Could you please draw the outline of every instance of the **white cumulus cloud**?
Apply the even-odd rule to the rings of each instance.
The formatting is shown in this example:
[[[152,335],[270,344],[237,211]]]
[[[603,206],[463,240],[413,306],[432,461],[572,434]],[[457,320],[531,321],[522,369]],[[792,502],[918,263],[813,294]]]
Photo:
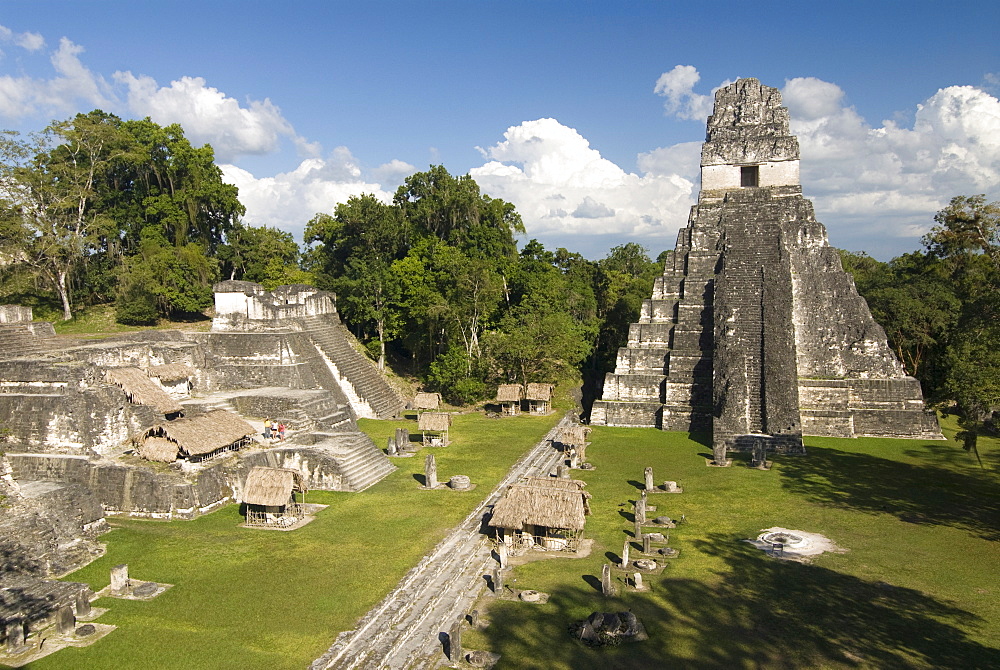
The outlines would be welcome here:
[[[184,127],[186,136],[195,144],[210,143],[220,161],[231,161],[242,155],[258,155],[278,151],[281,137],[290,138],[304,155],[315,156],[319,148],[298,137],[291,124],[283,117],[279,108],[268,99],[250,101],[246,107],[216,88],[209,86],[203,78],[185,76],[162,87],[150,76],[136,76],[129,72],[116,72],[115,79],[127,88],[128,105],[131,111],[140,116],[148,116],[154,121],[161,124],[179,123]]]
[[[45,44],[45,40],[40,34],[31,32],[25,32],[13,36],[13,40],[15,44],[29,51],[37,51],[43,48]]]
[[[338,203],[346,202],[351,196],[369,193],[388,203],[392,196],[377,183],[364,179],[355,159],[345,147],[340,147],[328,158],[311,158],[303,160],[295,170],[268,177],[256,177],[248,171],[231,164],[220,165],[225,181],[239,187],[239,198],[247,210],[245,221],[250,224],[274,226],[293,233],[301,243],[304,225],[318,212],[332,213]]]
[[[0,25],[0,42],[10,42],[26,50],[31,52],[39,50],[44,47],[45,43],[44,39],[39,33],[30,32],[16,33],[6,26]]]
[[[115,106],[115,99],[107,82],[84,66],[79,57],[84,48],[63,37],[57,49],[50,54],[50,61],[55,73],[51,78],[39,78],[28,76],[0,75],[0,119],[15,120],[35,115],[46,116],[65,115],[79,110],[81,105],[88,108],[99,107],[109,108]],[[14,34],[4,27],[0,34],[0,40],[11,41],[31,51],[42,49],[45,41],[35,33]]]
[[[654,93],[666,98],[664,105],[666,112],[688,120],[705,120],[712,112],[713,96],[695,93],[693,89],[700,79],[700,75],[695,67],[688,65],[677,65],[671,70],[660,75],[654,87]]]
[[[873,126],[843,102],[844,92],[836,85],[813,78],[789,79],[783,90],[783,101],[790,110],[792,133],[799,137],[802,157],[802,179],[805,192],[815,199],[818,217],[832,222],[834,242],[846,245],[851,238],[865,239],[876,235],[915,238],[931,227],[933,214],[957,194],[987,193],[992,199],[1000,195],[1000,100],[973,86],[945,87],[916,107],[912,129],[888,120]],[[910,246],[917,248],[916,238]]]
[[[606,235],[633,238],[672,236],[685,222],[692,195],[693,182],[677,174],[651,173],[641,176],[627,172],[603,157],[574,129],[563,125],[554,119],[548,118],[524,122],[506,130],[504,140],[482,151],[489,162],[469,172],[486,193],[514,203],[522,217],[529,236]]]

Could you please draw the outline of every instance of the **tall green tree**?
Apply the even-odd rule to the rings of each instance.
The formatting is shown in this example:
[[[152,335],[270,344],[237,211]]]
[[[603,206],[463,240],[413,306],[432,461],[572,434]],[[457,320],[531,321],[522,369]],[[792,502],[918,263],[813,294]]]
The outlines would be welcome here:
[[[334,215],[318,214],[307,224],[305,235],[307,244],[314,245],[310,253],[324,286],[337,292],[340,308],[348,322],[363,330],[369,325],[373,327],[379,349],[378,364],[381,370],[385,365],[386,341],[396,338],[400,322],[397,305],[401,289],[391,269],[393,263],[406,255],[410,226],[398,208],[384,203],[371,194],[361,194],[337,206]]]
[[[16,259],[32,267],[57,295],[62,305],[64,321],[72,318],[71,282],[74,274],[83,264],[93,246],[95,237],[108,225],[105,215],[93,205],[98,196],[99,181],[121,155],[118,129],[112,118],[98,111],[87,115],[80,114],[70,121],[53,123],[41,132],[25,139],[9,131],[0,136],[0,193],[7,227],[15,229],[13,238],[18,246]]]
[[[194,147],[186,137],[180,125],[160,126],[147,118],[122,122],[122,129],[131,137],[132,147],[115,176],[112,192],[116,195],[107,204],[125,226],[123,230],[126,249],[137,247],[140,242],[142,230],[151,227],[159,230],[163,238],[178,248],[190,243],[202,244],[212,256],[246,211],[238,199],[238,188],[223,182],[221,170],[215,163],[213,148],[209,145]]]
[[[313,281],[311,274],[300,269],[300,250],[291,233],[267,226],[256,227],[237,222],[226,234],[225,243],[218,247],[216,254],[221,266],[222,276],[232,279],[257,282],[269,290],[281,285],[300,283],[308,284]]]

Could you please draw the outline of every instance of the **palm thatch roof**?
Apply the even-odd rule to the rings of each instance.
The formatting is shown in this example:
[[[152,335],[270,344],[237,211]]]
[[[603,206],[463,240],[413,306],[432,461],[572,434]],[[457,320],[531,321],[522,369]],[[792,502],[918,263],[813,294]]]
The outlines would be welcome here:
[[[521,386],[517,384],[506,384],[504,385],[498,385],[496,401],[499,402],[519,402],[523,397],[523,390]]]
[[[541,383],[528,383],[525,395],[526,400],[543,401],[548,401],[551,399],[551,395],[553,388],[553,384]]]
[[[492,527],[521,530],[527,525],[574,530],[583,530],[585,523],[585,516],[590,512],[586,501],[591,495],[582,490],[582,482],[575,480],[548,478],[526,478],[521,481],[508,487],[502,498],[494,505],[492,516],[489,523]]]
[[[150,379],[146,372],[134,367],[122,367],[108,369],[105,376],[107,381],[120,387],[131,403],[155,407],[159,413],[166,415],[180,413],[183,409],[176,400]]]
[[[247,437],[254,435],[256,431],[251,425],[234,413],[219,409],[198,416],[182,418],[157,424],[146,430],[137,440],[141,443],[153,438],[162,438],[174,443],[182,454],[196,456],[207,454],[226,447]],[[139,450],[141,455],[144,449],[140,445]]]
[[[445,413],[438,413],[426,412],[419,415],[418,423],[418,429],[422,431],[447,431],[451,424],[452,415]]]
[[[307,489],[304,476],[300,471],[292,469],[254,466],[248,474],[244,487],[243,502],[248,504],[277,507],[287,505],[293,491],[305,493]]]
[[[564,445],[571,446],[586,446],[586,436],[589,431],[588,427],[579,424],[575,424],[562,428],[556,441]]]
[[[179,452],[178,444],[162,437],[150,437],[139,444],[137,448],[139,455],[146,460],[171,463],[177,459]]]
[[[194,369],[185,363],[173,363],[169,364],[158,365],[147,368],[147,375],[152,378],[157,378],[164,382],[175,382],[188,379],[194,375]]]
[[[415,395],[412,405],[416,409],[422,409],[433,410],[438,408],[441,401],[440,393],[420,392]]]

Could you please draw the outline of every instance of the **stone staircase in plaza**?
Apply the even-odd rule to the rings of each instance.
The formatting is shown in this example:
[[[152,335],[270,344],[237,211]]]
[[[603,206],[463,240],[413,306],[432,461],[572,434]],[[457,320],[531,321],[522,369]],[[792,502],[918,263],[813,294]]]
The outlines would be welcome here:
[[[331,432],[313,431],[307,437],[311,447],[321,449],[332,457],[343,477],[344,490],[363,491],[397,469],[367,435],[361,432]]]
[[[340,385],[358,416],[372,418],[388,418],[398,415],[406,403],[379,371],[373,362],[356,350],[352,345],[353,337],[334,314],[302,317],[303,329],[302,333],[313,344]]]

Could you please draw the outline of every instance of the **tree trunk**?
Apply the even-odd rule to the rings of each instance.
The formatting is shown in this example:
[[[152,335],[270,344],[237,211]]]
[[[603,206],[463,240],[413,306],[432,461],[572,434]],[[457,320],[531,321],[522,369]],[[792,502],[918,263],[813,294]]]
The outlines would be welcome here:
[[[379,371],[384,371],[385,365],[385,353],[384,324],[384,320],[377,320],[377,331],[380,342],[380,354],[378,360],[378,367]]]
[[[57,273],[57,291],[61,300],[63,308],[63,320],[66,321],[72,319],[71,305],[67,285],[66,271],[59,270]]]

